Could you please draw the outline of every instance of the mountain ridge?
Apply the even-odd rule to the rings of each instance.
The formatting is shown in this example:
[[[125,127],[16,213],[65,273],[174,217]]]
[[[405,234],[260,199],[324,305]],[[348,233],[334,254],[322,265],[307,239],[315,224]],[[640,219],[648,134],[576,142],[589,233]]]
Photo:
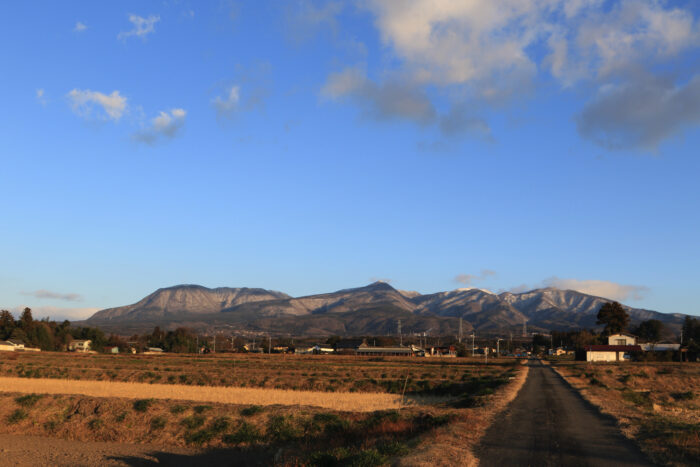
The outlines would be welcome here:
[[[521,293],[503,292],[498,294],[478,288],[464,288],[430,294],[401,291],[384,282],[378,281],[364,286],[344,289],[333,292],[294,297],[281,292],[258,288],[205,287],[193,284],[178,285],[159,289],[133,304],[99,311],[86,320],[86,324],[115,329],[160,325],[166,328],[181,325],[200,328],[233,329],[281,333],[291,330],[300,334],[358,334],[384,333],[396,328],[398,319],[402,321],[405,332],[423,332],[428,329],[449,333],[455,331],[461,318],[464,331],[497,332],[518,331],[525,325],[531,330],[596,328],[596,314],[601,305],[612,300],[575,291],[550,288],[535,289]],[[625,306],[633,324],[652,318],[661,320],[671,331],[681,327],[683,315],[663,313]]]

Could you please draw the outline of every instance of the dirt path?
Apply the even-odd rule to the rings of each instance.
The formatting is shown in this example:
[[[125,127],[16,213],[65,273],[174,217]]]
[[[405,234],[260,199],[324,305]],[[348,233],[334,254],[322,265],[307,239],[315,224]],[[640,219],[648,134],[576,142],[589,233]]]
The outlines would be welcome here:
[[[115,397],[137,399],[149,398],[238,404],[267,405],[289,405],[312,406],[342,411],[365,412],[388,409],[398,409],[404,404],[411,405],[431,402],[430,398],[407,397],[403,402],[400,395],[381,393],[353,393],[309,391],[295,391],[291,390],[211,386],[199,386],[82,380],[0,377],[0,392],[36,393],[47,394],[72,394],[96,397]]]
[[[204,466],[210,467],[227,466],[267,466],[273,463],[273,453],[257,450],[220,449],[206,450],[199,450],[171,447],[165,448],[157,446],[101,442],[84,442],[42,437],[1,434],[0,439],[0,465],[19,467],[51,466],[60,467],[90,467],[97,466],[120,467],[130,466],[139,467],[156,467],[171,466],[175,467]]]
[[[156,464],[159,460],[157,454],[164,455],[161,449],[145,445],[135,445],[100,442],[82,442],[42,437],[2,434],[0,438],[0,457],[2,465],[22,467],[42,465],[49,466],[94,466],[98,465],[111,466],[145,465]],[[174,449],[168,451],[167,456],[180,457],[184,459],[189,458],[196,453],[190,450],[182,449]]]
[[[501,466],[652,466],[632,442],[625,438],[618,430],[613,419],[600,414],[597,410],[585,401],[550,368],[533,361],[526,381],[518,396],[504,414],[489,428],[477,452],[482,467]]]

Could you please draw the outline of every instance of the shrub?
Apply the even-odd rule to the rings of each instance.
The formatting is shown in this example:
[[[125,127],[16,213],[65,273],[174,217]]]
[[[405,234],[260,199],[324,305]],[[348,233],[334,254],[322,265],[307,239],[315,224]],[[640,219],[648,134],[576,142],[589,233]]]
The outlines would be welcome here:
[[[284,442],[290,441],[300,436],[299,430],[286,417],[279,415],[274,415],[269,418],[267,426],[267,436],[274,440]]]
[[[217,417],[211,422],[210,429],[216,433],[220,433],[226,431],[230,425],[230,421],[228,417]]]
[[[388,441],[381,443],[377,444],[377,449],[380,454],[391,457],[396,456],[400,456],[408,454],[410,450],[406,444],[393,440],[395,441]]]
[[[38,394],[28,394],[28,395],[17,397],[15,398],[15,402],[21,406],[27,408],[33,407],[37,401],[45,396]]]
[[[187,408],[186,406],[178,404],[179,405],[175,405],[170,408],[170,412],[173,414],[179,414],[184,412]]]
[[[686,400],[693,400],[695,396],[695,394],[691,391],[688,391],[684,392],[675,392],[670,394],[674,399],[679,401]]]
[[[387,459],[375,449],[366,449],[346,459],[344,464],[359,467],[371,467],[383,465],[386,463]]]
[[[234,433],[228,434],[223,437],[223,441],[229,444],[252,443],[256,441],[260,438],[260,434],[258,430],[253,425],[243,421]]]
[[[153,399],[139,399],[141,400],[136,400],[133,404],[133,409],[138,412],[146,412],[153,402]]]
[[[54,420],[49,420],[44,423],[43,426],[45,430],[51,433],[55,432],[58,426],[58,422]]]
[[[18,422],[27,418],[27,412],[22,409],[15,409],[6,419],[8,424],[13,424]]]
[[[205,418],[201,416],[190,416],[181,420],[181,424],[188,429],[194,429],[199,427],[203,425]]]
[[[349,422],[343,419],[336,414],[326,413],[318,413],[313,416],[312,421],[319,424],[323,425],[324,431],[328,434],[335,434],[344,432],[348,430],[350,426]]]
[[[197,431],[188,433],[185,436],[185,441],[189,444],[203,444],[213,439],[215,433],[208,429],[202,429]]]
[[[200,414],[204,412],[205,411],[209,410],[213,407],[210,405],[196,405],[198,406],[194,406],[193,409],[196,414]]]
[[[651,401],[648,393],[637,392],[629,390],[625,390],[622,394],[623,398],[637,406],[644,407],[651,407]]]
[[[166,421],[165,417],[159,416],[158,416],[151,419],[150,426],[151,431],[155,431],[163,429],[166,425]]]
[[[102,419],[98,418],[93,418],[88,424],[88,425],[92,430],[96,430],[104,426],[104,423]]]
[[[127,413],[126,411],[123,411],[121,412],[115,416],[115,421],[117,422],[121,422],[125,420]]]
[[[247,417],[252,416],[260,412],[263,410],[261,406],[255,405],[254,405],[241,409],[240,414],[243,416]]]

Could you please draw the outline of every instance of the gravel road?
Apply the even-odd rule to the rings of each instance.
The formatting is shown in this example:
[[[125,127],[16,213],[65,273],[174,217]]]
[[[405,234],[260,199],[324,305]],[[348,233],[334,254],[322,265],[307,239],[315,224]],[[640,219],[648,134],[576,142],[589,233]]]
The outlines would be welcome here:
[[[624,437],[617,428],[613,419],[602,414],[585,400],[549,367],[537,361],[531,361],[529,375],[521,391],[505,412],[489,429],[476,453],[482,467],[503,466],[646,466],[653,465],[645,458],[636,445]]]

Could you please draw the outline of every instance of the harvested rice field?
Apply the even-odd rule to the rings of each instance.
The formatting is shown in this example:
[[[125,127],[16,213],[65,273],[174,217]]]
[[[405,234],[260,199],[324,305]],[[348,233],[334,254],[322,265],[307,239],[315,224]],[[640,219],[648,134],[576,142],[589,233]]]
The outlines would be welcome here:
[[[141,355],[13,354],[0,354],[0,433],[7,435],[40,436],[84,442],[113,442],[183,449],[215,450],[252,464],[276,465],[328,465],[441,464],[441,459],[469,464],[475,461],[470,450],[487,427],[493,414],[513,398],[528,372],[516,359],[487,364],[466,359],[372,358],[318,356],[222,354],[209,356],[179,355],[145,356]]]

